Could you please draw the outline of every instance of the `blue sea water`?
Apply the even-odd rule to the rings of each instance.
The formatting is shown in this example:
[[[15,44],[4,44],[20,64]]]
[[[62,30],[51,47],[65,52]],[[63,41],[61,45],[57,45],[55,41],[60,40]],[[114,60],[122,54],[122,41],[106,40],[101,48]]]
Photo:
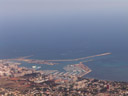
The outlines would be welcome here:
[[[96,2],[93,0],[89,0],[71,1],[67,0],[62,2],[57,0],[55,2],[48,0],[47,2],[46,0],[40,1],[41,0],[34,1],[24,0],[20,2],[13,0],[13,2],[7,1],[8,2],[1,1],[0,16],[0,59],[7,58],[15,58],[23,56],[34,55],[31,59],[70,59],[84,57],[111,51],[112,55],[94,58],[92,62],[83,63],[91,68],[92,72],[87,75],[87,77],[92,78],[104,79],[111,80],[128,81],[128,42],[128,9],[128,1],[124,0],[120,1],[108,0],[99,0]],[[77,62],[66,62],[59,65],[51,66],[43,65],[42,68],[45,69],[56,69],[61,71],[63,66],[70,64],[79,63]],[[28,66],[30,67],[35,64],[30,65],[25,63],[24,62],[23,66]]]

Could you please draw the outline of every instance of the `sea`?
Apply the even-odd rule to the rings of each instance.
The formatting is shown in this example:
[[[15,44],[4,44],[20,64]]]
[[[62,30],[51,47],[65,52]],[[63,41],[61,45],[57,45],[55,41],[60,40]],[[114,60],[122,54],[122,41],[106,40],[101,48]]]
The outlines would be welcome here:
[[[83,63],[93,71],[85,76],[85,77],[89,78],[93,78],[105,80],[120,81],[128,81],[128,9],[128,0],[98,0],[97,2],[94,0],[55,0],[55,2],[52,0],[26,0],[18,1],[14,0],[10,1],[0,1],[0,44],[0,59],[17,58],[19,57],[33,55],[30,59],[50,60],[58,59],[56,60],[63,59],[73,59],[78,58],[100,54],[107,52],[113,53],[110,55],[92,58],[89,58],[93,61],[87,62]],[[30,68],[35,65],[43,67],[40,70],[56,70],[63,71],[63,67],[69,64],[76,64],[80,62],[59,62],[60,64],[52,66],[48,65],[44,65],[30,64],[23,62],[21,66],[29,67]]]

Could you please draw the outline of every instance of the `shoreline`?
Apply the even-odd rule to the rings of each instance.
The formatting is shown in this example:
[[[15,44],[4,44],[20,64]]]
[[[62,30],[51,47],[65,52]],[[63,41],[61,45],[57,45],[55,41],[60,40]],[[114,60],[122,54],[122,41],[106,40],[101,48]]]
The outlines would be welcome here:
[[[22,61],[32,64],[30,63],[41,64],[51,65],[62,64],[60,63],[55,63],[58,62],[73,62],[74,60],[74,62],[83,60],[91,58],[103,56],[110,55],[113,53],[108,52],[106,53],[104,53],[90,56],[80,58],[72,59],[67,59],[53,60],[45,60],[31,59],[26,59],[32,56],[26,56],[18,58],[12,59],[2,59],[5,60],[9,60],[10,61],[11,60],[18,61]]]

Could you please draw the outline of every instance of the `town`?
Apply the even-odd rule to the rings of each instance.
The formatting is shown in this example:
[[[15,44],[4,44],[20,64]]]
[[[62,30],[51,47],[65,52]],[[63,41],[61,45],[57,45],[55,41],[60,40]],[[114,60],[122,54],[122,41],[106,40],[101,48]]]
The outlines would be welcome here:
[[[0,60],[0,96],[128,96],[128,83],[126,82],[109,81],[103,80],[99,80],[91,78],[83,78],[83,76],[87,74],[93,70],[90,69],[81,62],[78,64],[68,65],[63,68],[64,70],[64,72],[60,72],[57,70],[36,70],[33,68],[31,68],[19,67],[20,63],[16,62],[9,61],[5,60]]]

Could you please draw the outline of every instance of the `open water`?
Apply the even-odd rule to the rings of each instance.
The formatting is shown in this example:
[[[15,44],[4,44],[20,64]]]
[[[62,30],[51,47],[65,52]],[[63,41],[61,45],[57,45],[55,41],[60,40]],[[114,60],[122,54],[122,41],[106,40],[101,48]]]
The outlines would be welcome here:
[[[18,1],[14,0],[10,1],[9,0],[5,1],[0,0],[0,4],[1,8],[0,9],[0,52],[0,59],[7,58],[14,58],[22,56],[34,55],[31,59],[68,59],[84,57],[111,51],[112,55],[94,58],[92,62],[83,63],[88,66],[92,69],[92,72],[87,75],[87,77],[92,78],[105,79],[109,80],[128,81],[128,21],[128,0],[98,0],[97,2],[94,0],[67,0],[61,1],[63,0],[56,0],[56,2],[48,0],[39,0],[33,1],[26,0]],[[56,69],[61,70],[64,65],[77,63],[79,62],[67,62],[67,63],[52,67],[48,66],[41,67],[44,69]],[[30,67],[33,65],[25,64],[22,65]]]

